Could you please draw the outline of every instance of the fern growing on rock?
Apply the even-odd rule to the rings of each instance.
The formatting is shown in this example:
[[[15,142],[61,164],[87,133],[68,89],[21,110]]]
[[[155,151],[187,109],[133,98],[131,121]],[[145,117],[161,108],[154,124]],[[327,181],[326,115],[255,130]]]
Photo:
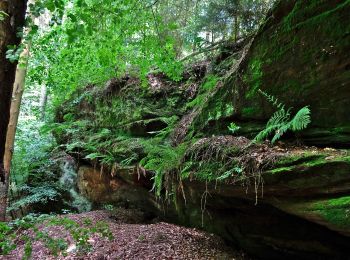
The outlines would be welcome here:
[[[187,147],[185,143],[181,144],[176,147],[172,147],[168,145],[159,143],[156,141],[160,140],[156,138],[150,141],[144,141],[145,151],[147,155],[140,161],[140,165],[144,167],[147,170],[154,172],[153,182],[154,181],[152,189],[158,197],[161,196],[161,192],[163,188],[163,182],[166,174],[178,168],[185,153]]]
[[[271,95],[270,95],[263,91],[259,89],[259,92],[271,103],[278,109],[271,117],[268,121],[265,128],[253,139],[258,142],[264,140],[273,134],[273,138],[271,140],[272,144],[279,139],[280,139],[283,134],[290,130],[294,132],[299,131],[304,129],[308,126],[311,121],[311,117],[310,116],[311,112],[308,106],[301,108],[292,118],[290,112],[292,108],[285,109],[285,105],[277,100],[278,99]]]

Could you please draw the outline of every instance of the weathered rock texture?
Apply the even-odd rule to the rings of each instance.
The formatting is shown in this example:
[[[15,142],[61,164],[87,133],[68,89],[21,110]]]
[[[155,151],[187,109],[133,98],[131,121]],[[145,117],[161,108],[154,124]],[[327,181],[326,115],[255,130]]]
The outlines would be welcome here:
[[[322,145],[335,145],[349,148],[350,140],[350,115],[349,111],[350,103],[350,5],[349,1],[303,1],[289,0],[287,1],[279,1],[255,37],[245,58],[238,71],[233,73],[223,86],[215,93],[198,119],[198,125],[202,125],[209,113],[224,115],[225,106],[231,103],[235,109],[230,116],[248,128],[242,130],[248,132],[259,127],[259,122],[265,122],[272,114],[274,108],[266,100],[263,96],[257,93],[258,88],[276,97],[288,107],[292,107],[296,110],[304,106],[309,105],[312,112],[312,127],[302,133],[304,140],[311,144]],[[222,124],[222,116],[215,123],[219,125]]]
[[[150,177],[146,179],[143,175],[138,175],[133,169],[120,171],[117,172],[118,176],[113,176],[108,172],[89,166],[81,166],[78,171],[78,178],[77,182],[80,193],[96,206],[94,207],[110,205],[126,207],[127,208],[132,207],[140,209],[145,212],[153,212],[153,214],[158,213],[158,206],[154,194],[150,192],[152,185],[150,181]]]

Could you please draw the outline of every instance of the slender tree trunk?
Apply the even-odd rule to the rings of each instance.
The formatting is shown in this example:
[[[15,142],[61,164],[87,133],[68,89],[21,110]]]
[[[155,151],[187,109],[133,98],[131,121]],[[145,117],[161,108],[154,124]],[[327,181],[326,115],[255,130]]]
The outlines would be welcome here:
[[[13,156],[15,140],[16,130],[20,111],[20,107],[25,86],[25,80],[27,72],[28,61],[29,57],[29,53],[31,45],[31,40],[23,39],[24,48],[19,58],[19,63],[16,70],[15,79],[13,86],[12,96],[10,110],[10,117],[8,126],[7,131],[5,147],[5,151],[3,160],[4,164],[5,179],[6,187],[4,188],[5,192],[6,202],[7,202],[7,198],[9,186],[10,178],[10,171],[12,158]],[[5,217],[6,215],[6,209],[7,203],[3,206]],[[30,28],[25,33],[25,37],[29,34]]]
[[[4,168],[3,159],[4,156],[7,128],[9,121],[11,97],[16,70],[16,63],[11,63],[6,57],[7,45],[18,45],[21,39],[17,37],[17,31],[24,25],[26,5],[27,0],[0,0],[0,10],[2,14],[6,14],[0,21],[0,221],[4,221],[6,217],[5,213],[6,209],[8,185]]]
[[[236,9],[234,13],[234,35],[236,43],[237,41],[240,36],[240,16],[239,18],[241,11],[242,13],[242,6],[240,0],[238,0],[236,3]]]
[[[21,103],[25,85],[25,79],[26,75],[29,52],[30,47],[30,43],[27,43],[20,57],[21,63],[17,67],[14,85],[11,104],[10,113],[10,118],[8,126],[6,139],[4,159],[5,182],[4,193],[4,201],[7,202],[7,198],[9,186],[11,162],[13,154],[16,130],[17,126]],[[1,209],[5,212],[0,212],[1,215],[6,215],[6,209],[7,203],[3,204]]]
[[[41,87],[40,102],[39,104],[40,108],[40,118],[42,122],[45,118],[45,115],[47,102],[48,96],[47,87],[44,83]]]
[[[194,15],[193,15],[196,20],[198,16],[199,2],[199,0],[198,0],[196,1],[195,2],[194,11]],[[192,49],[192,52],[195,52],[197,48],[197,46],[196,41],[194,41]],[[198,36],[196,32],[195,38],[196,37]]]
[[[10,118],[8,126],[6,139],[4,159],[4,166],[6,177],[8,177],[10,170],[10,165],[14,148],[15,135],[17,126],[21,103],[25,85],[25,80],[27,69],[28,60],[30,45],[30,43],[27,43],[20,57],[21,63],[17,67],[14,85],[10,110]]]
[[[234,17],[234,37],[235,41],[237,41],[239,36],[239,20],[238,13],[236,13],[236,15]]]

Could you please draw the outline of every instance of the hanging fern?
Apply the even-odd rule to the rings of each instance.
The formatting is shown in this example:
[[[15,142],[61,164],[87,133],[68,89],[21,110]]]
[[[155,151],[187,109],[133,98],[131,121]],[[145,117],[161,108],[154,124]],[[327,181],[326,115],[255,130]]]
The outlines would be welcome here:
[[[311,113],[309,107],[307,106],[299,110],[290,123],[291,125],[291,130],[294,131],[298,131],[306,128],[311,121],[310,114]]]
[[[285,110],[285,105],[278,101],[278,99],[266,93],[259,89],[259,91],[262,95],[278,109],[272,116],[268,121],[265,128],[253,139],[258,142],[264,140],[273,134],[274,135],[271,141],[273,143],[282,137],[288,130],[292,130],[293,132],[302,130],[306,128],[309,124],[311,120],[310,116],[311,112],[308,106],[301,108],[295,115],[291,120],[290,108],[287,110]]]
[[[156,195],[160,197],[163,187],[163,183],[165,174],[169,173],[170,171],[178,168],[180,164],[187,147],[184,143],[176,147],[171,147],[173,146],[157,143],[158,138],[153,140],[143,142],[147,155],[140,161],[140,165],[146,169],[154,172],[155,174],[152,181],[154,181],[152,190],[155,191]]]

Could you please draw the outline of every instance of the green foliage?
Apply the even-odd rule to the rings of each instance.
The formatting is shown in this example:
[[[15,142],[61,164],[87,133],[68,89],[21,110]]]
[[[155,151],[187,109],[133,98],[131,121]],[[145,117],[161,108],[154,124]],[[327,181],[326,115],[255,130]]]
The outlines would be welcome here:
[[[204,138],[206,139],[201,139],[192,145],[186,152],[181,168],[181,173],[180,175],[182,179],[193,178],[202,181],[224,181],[231,177],[237,178],[242,172],[242,170],[238,163],[236,158],[242,153],[242,148],[235,146],[226,146],[224,141],[221,144],[220,139],[216,139]]]
[[[218,76],[211,74],[210,74],[206,76],[203,84],[201,87],[202,89],[206,91],[211,90],[214,88],[220,79]]]
[[[47,85],[55,105],[60,105],[62,101],[67,99],[77,89],[88,84],[100,86],[109,79],[113,77],[120,77],[126,74],[133,76],[140,76],[145,85],[145,77],[149,71],[162,71],[169,77],[176,81],[181,78],[182,64],[176,60],[187,51],[194,51],[199,45],[208,44],[208,40],[203,38],[204,33],[209,32],[216,35],[218,39],[232,34],[233,16],[239,16],[240,26],[245,31],[252,26],[256,28],[267,9],[269,0],[262,3],[258,1],[242,1],[238,4],[220,0],[203,1],[199,2],[166,0],[152,3],[148,1],[127,0],[123,1],[113,0],[104,1],[98,0],[69,2],[65,1],[47,0],[36,2],[30,5],[30,10],[33,16],[37,17],[49,10],[51,21],[36,28],[31,21],[32,41],[33,45],[29,67],[27,85],[34,87],[41,85]],[[202,87],[208,89],[214,86],[215,78],[208,77],[207,81]],[[121,109],[116,115],[122,115],[125,110]],[[139,109],[130,108],[138,113]],[[220,23],[219,27],[211,26]]]
[[[24,230],[32,228],[38,223],[45,221],[46,219],[50,217],[50,215],[44,214],[34,214],[32,213],[27,215],[22,218],[16,219],[9,222],[9,226],[13,229],[24,229]]]
[[[47,218],[46,215],[37,216],[30,214],[25,217],[21,219],[17,219],[9,223],[0,222],[0,244],[1,248],[0,255],[6,255],[16,248],[16,242],[19,240],[23,241],[25,245],[24,248],[24,254],[23,259],[30,259],[32,251],[32,242],[29,237],[25,235],[18,237],[17,233],[21,230],[24,230],[32,228],[36,225],[35,224]]]
[[[229,131],[233,134],[235,134],[241,127],[237,125],[233,122],[232,121],[228,127]]]
[[[206,97],[206,95],[204,94],[200,94],[195,97],[197,98],[195,98],[191,101],[186,104],[186,109],[191,109],[195,107],[199,106],[203,104]]]
[[[227,179],[233,175],[234,174],[241,174],[243,170],[240,167],[236,166],[229,170],[223,173],[223,174],[216,178],[217,181],[223,181]]]
[[[311,121],[310,114],[311,112],[308,106],[300,109],[293,118],[290,123],[291,126],[290,127],[292,131],[297,131],[305,129]]]
[[[30,206],[37,205],[35,204],[45,205],[53,201],[54,201],[61,196],[61,194],[58,190],[58,188],[51,184],[43,182],[40,186],[34,187],[32,187],[25,185],[19,187],[18,191],[24,193],[22,194],[26,194],[20,198],[20,199],[16,201],[9,207],[8,208],[9,211],[27,207]]]
[[[60,162],[53,159],[53,154],[46,149],[52,149],[52,146],[44,147],[39,144],[36,151],[29,150],[31,154],[22,154],[22,148],[15,156],[15,161],[19,164],[13,164],[13,169],[11,178],[13,182],[11,186],[12,192],[10,193],[14,195],[12,202],[8,208],[9,211],[15,211],[22,208],[27,208],[35,212],[40,212],[42,213],[50,211],[55,212],[60,212],[62,207],[66,207],[70,208],[69,202],[62,199],[66,197],[69,192],[66,188],[59,183],[59,181],[61,174]],[[36,144],[34,140],[32,144]],[[54,154],[57,155],[57,150]]]
[[[208,95],[215,89],[220,79],[217,75],[210,74],[205,77],[198,89],[198,95],[189,103],[175,81],[181,80],[183,66],[179,59],[190,52],[232,35],[233,16],[240,16],[242,35],[250,30],[249,26],[258,24],[261,19],[259,10],[266,5],[256,2],[242,1],[238,9],[237,2],[217,0],[193,2],[186,1],[91,0],[87,1],[43,0],[30,5],[31,15],[35,17],[46,16],[48,10],[50,21],[43,20],[38,28],[31,17],[26,20],[31,32],[26,38],[31,40],[32,47],[26,83],[29,91],[25,98],[17,137],[11,176],[14,188],[22,197],[14,201],[9,209],[14,210],[24,207],[43,208],[50,203],[61,202],[67,191],[58,184],[58,173],[48,151],[58,151],[52,134],[66,151],[80,158],[86,159],[97,165],[110,167],[137,165],[140,159],[145,168],[155,172],[154,189],[159,196],[164,185],[164,175],[178,168],[185,151],[185,144],[173,148],[167,141],[185,110],[202,106],[206,101]],[[150,71],[161,74],[162,83],[171,81],[176,93],[172,94],[173,89],[146,89],[140,87],[147,85],[147,76]],[[41,86],[46,86],[49,94],[48,113],[48,122],[39,122],[40,109],[37,89]],[[119,79],[126,75],[131,79],[126,85],[118,85],[112,94],[101,88],[108,79],[115,78]],[[220,104],[209,118],[218,118],[233,112],[233,106],[225,104],[219,99]],[[17,60],[23,46],[10,46],[6,57],[12,61]],[[147,130],[148,124],[166,125],[163,129]],[[47,238],[53,251],[58,251],[62,246],[54,247],[55,242]],[[249,11],[256,14],[249,22],[244,14]],[[76,236],[85,236],[87,232],[83,231]],[[232,132],[238,130],[236,126],[231,125]],[[207,32],[212,35],[211,39],[204,36]],[[189,81],[196,80],[198,75],[194,75]],[[0,19],[7,15],[0,12]],[[232,12],[237,6],[239,13]]]
[[[83,219],[81,224],[75,221],[66,217],[59,217],[47,215],[41,215],[29,214],[21,219],[17,219],[9,223],[0,222],[0,242],[1,250],[0,255],[6,255],[16,248],[16,244],[24,244],[24,254],[23,259],[31,259],[32,251],[32,245],[34,241],[42,241],[46,247],[50,250],[51,254],[57,257],[61,253],[65,256],[65,250],[67,249],[69,241],[59,237],[53,237],[47,229],[40,229],[36,226],[43,223],[47,226],[62,226],[72,237],[77,246],[78,252],[86,252],[90,250],[91,246],[88,240],[94,234],[98,234],[110,240],[114,239],[113,235],[109,228],[108,224],[102,221],[98,221],[92,224],[92,220],[88,218]],[[34,235],[22,235],[18,237],[24,230],[31,230]]]
[[[145,77],[152,69],[156,68],[164,73],[173,80],[177,81],[181,79],[182,69],[182,64],[176,60],[175,41],[174,37],[166,32],[170,29],[168,24],[162,23],[160,15],[148,5],[147,1],[141,2],[134,0],[119,1],[113,0],[102,1],[98,0],[91,1],[76,1],[69,4],[62,4],[61,8],[67,17],[54,26],[44,28],[37,33],[32,42],[33,46],[33,59],[29,65],[29,76],[35,83],[45,78],[49,86],[54,86],[53,92],[58,103],[72,95],[75,89],[88,84],[102,84],[112,77],[119,77],[127,73],[139,77],[145,82]],[[52,8],[49,6],[40,6],[40,8]],[[42,63],[47,64],[43,69]]]
[[[278,98],[274,97],[275,96],[270,95],[263,91],[259,89],[260,90],[258,90],[260,94],[264,96],[270,103],[278,109],[281,110],[283,109],[284,111],[285,105],[283,103],[279,102]]]
[[[10,16],[5,12],[3,11],[0,11],[0,22],[6,19],[6,17]]]
[[[260,132],[254,139],[254,141],[262,141],[273,133],[273,137],[271,141],[273,143],[282,137],[281,136],[289,130],[293,131],[297,131],[305,129],[311,121],[310,114],[310,110],[308,106],[302,108],[297,112],[293,118],[291,118],[290,109],[285,110],[285,106],[281,103],[274,97],[260,90],[258,91],[263,94],[272,104],[278,108],[278,109],[267,122],[265,129]]]
[[[163,129],[155,132],[149,132],[150,133],[155,133],[156,135],[156,137],[163,139],[167,138],[171,134],[174,129],[175,126],[178,121],[179,117],[175,115],[174,116],[168,117],[160,118],[162,122],[166,123],[167,125],[168,126]]]
[[[15,150],[11,168],[11,190],[10,195],[13,196],[11,203],[7,209],[15,211],[21,208],[29,208],[35,211],[46,208],[46,205],[51,204],[50,209],[56,211],[55,205],[62,201],[61,196],[65,193],[65,189],[59,185],[58,180],[60,176],[59,169],[57,163],[51,159],[51,152],[56,145],[51,134],[41,131],[43,123],[36,119],[35,106],[30,109],[29,105],[31,102],[36,103],[30,98],[23,100],[22,105],[23,109],[20,116],[20,121],[17,128]]]
[[[218,160],[218,161],[211,160],[209,161],[189,161],[185,162],[181,172],[181,179],[195,178],[197,180],[204,182],[209,181],[224,182],[230,179],[240,180],[244,180],[243,169],[237,165],[234,161],[230,164],[226,164],[222,161]]]
[[[193,161],[185,165],[188,166],[184,168],[181,173],[182,179],[186,179],[192,175],[197,180],[205,182],[206,181],[213,181],[217,179],[220,175],[220,168],[222,168],[222,166],[220,162]]]
[[[165,140],[169,137],[178,121],[179,117],[176,113],[180,102],[184,103],[182,93],[179,91],[172,93],[163,99],[155,98],[150,90],[146,90],[142,89],[138,86],[130,85],[126,91],[117,95],[105,96],[95,89],[89,91],[93,92],[92,98],[97,100],[94,106],[90,109],[94,112],[89,111],[90,107],[82,111],[74,110],[75,106],[87,105],[85,97],[77,92],[67,106],[62,107],[63,118],[64,122],[54,124],[46,128],[52,129],[57,137],[64,141],[66,151],[70,153],[75,153],[90,161],[94,164],[112,169],[117,166],[124,167],[137,164],[144,156],[144,145],[143,140],[151,137],[155,137],[159,140]],[[147,125],[152,125],[154,122],[156,131],[151,129],[147,131]],[[144,117],[150,117],[150,119],[144,119]],[[156,125],[162,125],[161,129]],[[141,134],[138,132],[141,128]]]
[[[154,172],[155,176],[153,177],[154,181],[153,190],[155,190],[157,196],[160,196],[163,188],[163,183],[164,175],[168,173],[173,170],[175,170],[180,166],[181,160],[186,150],[186,144],[184,143],[176,147],[172,147],[169,145],[165,145],[157,142],[157,138],[149,142],[145,142],[145,148],[146,156],[139,163],[146,169]]]
[[[43,233],[43,234],[42,238],[40,235],[38,236],[39,231],[36,238],[40,238],[44,240],[45,242],[45,246],[50,250],[51,254],[52,254],[57,257],[61,251],[64,256],[65,254],[64,250],[66,250],[68,246],[68,242],[61,238],[54,238],[50,237],[47,233]]]
[[[22,260],[27,260],[31,259],[32,251],[32,243],[31,239],[27,236],[24,236],[22,237],[25,242],[24,253]]]
[[[11,238],[12,228],[12,227],[8,225],[4,222],[0,222],[0,254],[2,255],[6,255],[10,253],[14,248],[15,250],[15,245],[11,239],[8,238]]]
[[[15,62],[19,60],[20,54],[21,54],[23,50],[23,46],[22,45],[18,46],[14,45],[9,45],[8,47],[7,45],[6,58],[11,62]]]
[[[208,74],[204,79],[202,84],[200,85],[198,94],[197,95],[195,98],[186,104],[186,109],[191,109],[195,107],[198,107],[203,105],[208,95],[215,87],[219,81],[221,79],[217,76],[212,74]]]
[[[115,208],[113,205],[109,204],[104,204],[102,208],[110,212],[112,212]]]
[[[96,233],[101,235],[101,236],[110,240],[114,238],[109,228],[108,224],[102,221],[97,221],[94,225],[91,219],[87,218],[83,218],[83,226],[77,222],[66,217],[64,218],[51,218],[49,221],[49,225],[58,226],[63,226],[71,235],[76,244],[79,251],[86,252],[90,250],[91,246],[88,241],[92,234]]]

